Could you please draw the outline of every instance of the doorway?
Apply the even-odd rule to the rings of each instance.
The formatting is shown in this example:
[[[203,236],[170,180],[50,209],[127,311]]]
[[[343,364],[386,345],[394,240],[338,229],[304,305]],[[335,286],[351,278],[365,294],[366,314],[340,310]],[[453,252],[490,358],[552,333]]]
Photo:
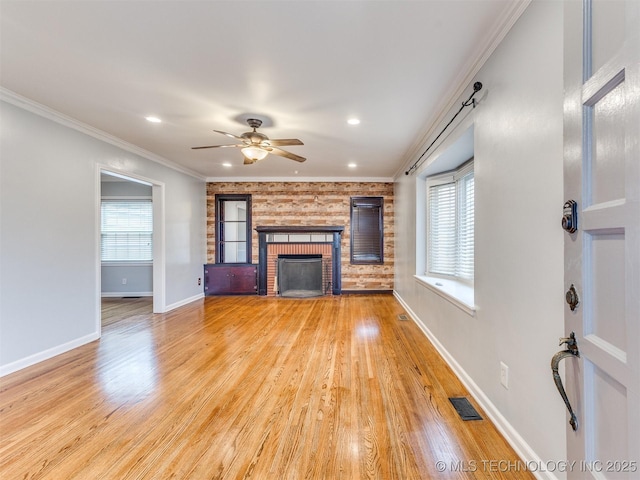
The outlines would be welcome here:
[[[162,183],[135,175],[122,174],[101,166],[98,170],[98,209],[97,244],[99,313],[98,317],[99,331],[106,325],[128,316],[140,314],[162,313],[164,309],[164,187]]]

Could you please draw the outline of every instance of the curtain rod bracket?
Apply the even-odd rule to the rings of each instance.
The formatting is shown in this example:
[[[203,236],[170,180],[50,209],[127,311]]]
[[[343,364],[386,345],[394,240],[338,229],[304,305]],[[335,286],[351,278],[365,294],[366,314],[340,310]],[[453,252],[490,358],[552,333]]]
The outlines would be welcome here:
[[[481,90],[483,86],[481,82],[475,82],[473,85],[473,92],[466,101],[462,102],[462,105],[458,111],[449,122],[432,142],[425,150],[411,167],[406,171],[405,170],[405,175],[408,175],[417,168],[418,168],[423,157],[434,144],[438,139],[446,130],[451,124],[462,110],[466,107],[470,105],[475,109],[476,105],[476,100],[473,98],[477,92]]]

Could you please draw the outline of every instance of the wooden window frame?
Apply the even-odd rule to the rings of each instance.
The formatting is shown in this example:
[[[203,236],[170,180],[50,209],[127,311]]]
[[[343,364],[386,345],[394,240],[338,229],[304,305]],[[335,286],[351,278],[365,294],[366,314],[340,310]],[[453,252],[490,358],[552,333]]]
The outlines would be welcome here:
[[[216,249],[215,253],[216,257],[216,263],[221,263],[231,264],[224,261],[224,243],[223,238],[224,214],[223,201],[245,201],[247,206],[246,219],[246,257],[244,262],[232,262],[239,264],[252,264],[252,227],[252,213],[251,194],[215,194],[215,223]]]
[[[360,265],[379,265],[384,264],[384,197],[377,197],[359,196],[350,198],[350,263]],[[373,250],[367,251],[362,250],[359,246],[360,234],[356,229],[356,217],[360,209],[378,208],[377,223],[377,229],[374,225],[370,232],[362,234],[365,237],[370,235],[369,243],[377,245]],[[371,258],[357,258],[365,256]]]

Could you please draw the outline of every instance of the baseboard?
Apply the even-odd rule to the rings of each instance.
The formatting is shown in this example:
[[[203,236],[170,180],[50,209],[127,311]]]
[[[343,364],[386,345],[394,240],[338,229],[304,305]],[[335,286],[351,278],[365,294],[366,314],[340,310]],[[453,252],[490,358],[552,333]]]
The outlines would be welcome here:
[[[543,468],[537,468],[546,464],[535,452],[517,431],[500,412],[487,396],[426,326],[420,320],[395,289],[392,294],[405,309],[412,319],[433,345],[476,401],[482,408],[492,422],[522,460],[527,466],[531,465],[531,473],[540,480],[559,480],[557,476]]]
[[[2,377],[49,359],[96,340],[100,338],[100,332],[94,332],[94,333],[75,339],[71,341],[32,355],[5,365],[0,366],[0,377]]]
[[[165,307],[162,313],[165,313],[178,308],[185,305],[201,299],[204,298],[204,293],[200,293],[196,295],[174,303],[166,306]]]
[[[152,297],[154,292],[102,292],[100,297],[107,298],[112,298],[133,297]]]
[[[100,338],[100,332],[95,332],[85,336],[32,355],[5,365],[0,365],[0,377],[2,377],[49,359],[78,347],[96,340]],[[173,310],[187,304],[204,298],[204,293],[198,294],[170,305],[166,306],[163,313]],[[152,296],[152,293],[138,292],[123,292],[116,294],[102,294],[103,297],[142,296]]]
[[[344,295],[358,295],[358,294],[362,295],[385,294],[393,294],[393,290],[341,290],[341,294]]]

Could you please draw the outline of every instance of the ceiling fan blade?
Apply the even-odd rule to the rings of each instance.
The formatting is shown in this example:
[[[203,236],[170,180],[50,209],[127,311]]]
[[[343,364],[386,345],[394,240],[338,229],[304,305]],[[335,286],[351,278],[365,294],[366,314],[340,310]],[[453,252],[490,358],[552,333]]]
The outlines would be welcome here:
[[[213,130],[214,132],[233,138],[241,141],[245,141],[244,140],[242,137],[226,132],[217,130]]]
[[[303,142],[298,139],[269,139],[262,143],[268,144],[270,146],[285,146],[300,145],[304,145]]]
[[[284,150],[277,148],[273,147],[269,149],[269,153],[284,157],[293,160],[300,162],[302,162],[306,161],[306,158],[299,156]]]
[[[244,147],[247,145],[241,144],[235,144],[233,145],[218,145],[208,146],[190,147],[193,149],[199,149],[218,148],[237,147]]]

